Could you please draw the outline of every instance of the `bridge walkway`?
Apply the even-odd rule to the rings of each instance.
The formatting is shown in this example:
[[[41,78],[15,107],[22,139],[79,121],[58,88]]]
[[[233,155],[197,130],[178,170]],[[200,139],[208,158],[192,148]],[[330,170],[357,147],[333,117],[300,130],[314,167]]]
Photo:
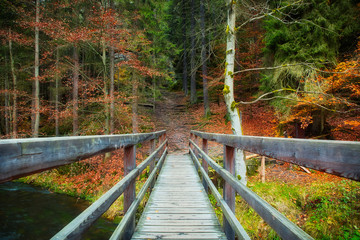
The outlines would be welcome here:
[[[131,239],[210,239],[227,239],[221,227],[210,202],[189,154],[181,155],[169,154],[167,158],[157,180],[146,206],[133,235]]]

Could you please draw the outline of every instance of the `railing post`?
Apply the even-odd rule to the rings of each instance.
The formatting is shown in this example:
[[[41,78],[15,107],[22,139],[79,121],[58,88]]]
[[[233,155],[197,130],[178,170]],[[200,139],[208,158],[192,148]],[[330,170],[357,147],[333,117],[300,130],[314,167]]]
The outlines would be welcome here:
[[[193,138],[193,133],[190,132],[190,136],[189,139],[192,140]],[[189,150],[191,148],[191,144],[189,140]],[[189,151],[190,153],[190,150]]]
[[[125,176],[130,172],[136,167],[136,147],[133,145],[124,148],[124,174]],[[126,213],[129,208],[134,200],[136,196],[135,189],[135,180],[133,180],[124,192],[124,212]],[[134,231],[135,227],[135,215],[131,218],[133,218],[130,222],[129,226],[126,231],[124,235],[124,239],[131,239],[131,237]]]
[[[207,155],[208,153],[208,140],[206,139],[202,139],[202,149]],[[208,176],[208,164],[204,159],[203,157],[202,162],[202,166]],[[208,193],[208,186],[206,181],[204,177],[203,176],[202,182],[205,189],[206,193]]]
[[[233,175],[235,176],[235,148],[233,147],[228,146],[224,146],[224,168],[228,171]],[[225,181],[224,186],[223,193],[224,199],[231,210],[235,213],[235,191],[231,186],[230,184]],[[227,239],[231,240],[235,239],[235,233],[226,219],[225,214],[223,217],[223,224],[225,233],[227,237]]]
[[[194,140],[193,140],[195,144],[199,146],[198,141],[197,143],[198,137],[198,136],[194,134],[193,136],[194,138]],[[197,157],[199,157],[199,154],[197,150],[195,149],[197,148],[194,148],[194,152]]]
[[[151,155],[154,151],[156,146],[155,143],[155,139],[151,139],[153,140],[150,140],[150,146],[149,155]],[[151,163],[149,167],[149,177],[150,175],[153,171],[155,166],[155,162],[157,157],[157,155],[154,160]],[[150,188],[152,189],[154,186],[155,182],[154,180],[151,184]]]

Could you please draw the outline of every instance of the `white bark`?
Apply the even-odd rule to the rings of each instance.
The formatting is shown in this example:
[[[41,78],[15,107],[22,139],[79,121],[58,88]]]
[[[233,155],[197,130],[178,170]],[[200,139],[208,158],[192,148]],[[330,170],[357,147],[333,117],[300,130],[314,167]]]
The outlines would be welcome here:
[[[236,6],[234,1],[230,0],[226,0],[226,4],[228,8],[227,19],[227,25],[226,32],[227,36],[226,55],[225,75],[224,88],[224,92],[223,90],[226,105],[232,128],[233,134],[238,135],[242,135],[242,130],[241,119],[239,110],[236,106],[234,98],[234,89],[233,76],[234,72],[235,52],[235,44],[236,38],[235,34]],[[240,182],[247,184],[246,171],[246,167],[244,155],[243,150],[237,149],[235,153],[235,171],[237,178],[240,178]]]

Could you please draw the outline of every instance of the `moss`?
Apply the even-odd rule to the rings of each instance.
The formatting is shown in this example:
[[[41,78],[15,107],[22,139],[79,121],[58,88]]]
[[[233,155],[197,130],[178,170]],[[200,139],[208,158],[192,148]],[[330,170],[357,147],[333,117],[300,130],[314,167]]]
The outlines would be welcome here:
[[[228,85],[224,85],[223,94],[224,95],[226,95],[230,93],[230,89]]]
[[[234,100],[231,104],[231,110],[234,111],[237,105],[237,104]]]

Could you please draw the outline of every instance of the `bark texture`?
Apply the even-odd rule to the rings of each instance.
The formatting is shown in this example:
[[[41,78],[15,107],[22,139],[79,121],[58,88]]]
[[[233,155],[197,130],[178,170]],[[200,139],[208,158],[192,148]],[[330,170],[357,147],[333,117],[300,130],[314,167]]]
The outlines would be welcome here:
[[[235,52],[235,42],[236,38],[235,33],[236,7],[235,1],[230,0],[226,0],[226,4],[228,8],[227,17],[227,24],[226,31],[227,37],[226,52],[225,75],[225,79],[223,92],[227,109],[228,114],[232,127],[232,131],[234,135],[242,135],[241,113],[237,107],[234,98],[234,89],[233,76],[234,72]],[[246,167],[243,150],[236,149],[235,158],[235,171],[236,175],[241,182],[245,184],[247,183],[246,174]]]

